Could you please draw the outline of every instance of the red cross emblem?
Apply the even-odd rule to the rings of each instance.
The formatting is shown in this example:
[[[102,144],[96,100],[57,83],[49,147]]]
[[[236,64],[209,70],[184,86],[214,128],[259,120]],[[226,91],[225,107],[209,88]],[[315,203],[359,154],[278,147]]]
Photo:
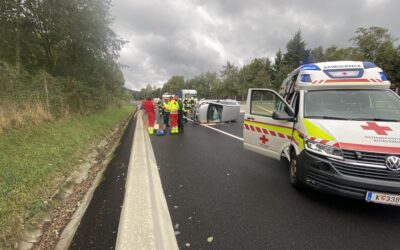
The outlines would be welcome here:
[[[346,76],[348,73],[345,71],[343,71],[342,74],[344,76]]]
[[[263,136],[259,138],[262,143],[264,144],[269,141],[268,140],[268,139],[264,134]]]
[[[385,126],[379,126],[377,123],[373,122],[367,122],[368,126],[362,125],[360,126],[365,130],[373,130],[379,135],[389,135],[385,132],[387,131],[391,131],[393,130],[389,127]]]

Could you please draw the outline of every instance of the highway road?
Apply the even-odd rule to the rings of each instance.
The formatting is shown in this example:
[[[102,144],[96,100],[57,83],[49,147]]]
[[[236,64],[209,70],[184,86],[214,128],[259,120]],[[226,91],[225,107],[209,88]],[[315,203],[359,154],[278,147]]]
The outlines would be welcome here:
[[[321,193],[311,190],[297,191],[290,186],[288,178],[288,168],[284,160],[280,161],[274,160],[243,149],[243,141],[200,125],[188,123],[185,128],[185,133],[181,135],[152,136],[151,139],[168,205],[177,239],[180,248],[207,249],[400,249],[400,208],[373,204]],[[213,125],[213,127],[242,138],[242,121],[237,123]]]

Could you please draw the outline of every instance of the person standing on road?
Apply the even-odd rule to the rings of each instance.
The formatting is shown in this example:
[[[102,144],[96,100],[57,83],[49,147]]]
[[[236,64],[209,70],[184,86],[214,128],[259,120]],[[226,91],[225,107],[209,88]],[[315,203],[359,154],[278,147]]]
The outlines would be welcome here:
[[[163,105],[161,101],[161,100],[157,102],[157,105],[158,115],[161,117],[163,113]]]
[[[190,110],[189,104],[189,100],[186,96],[183,101],[184,111],[185,109],[184,114],[184,122],[186,123],[188,122],[187,118],[189,114]]]
[[[160,100],[158,101],[157,102],[157,109],[158,115],[157,120],[158,124],[162,125],[160,124],[162,124],[163,116],[163,108],[162,101]],[[159,128],[162,129],[162,127]]]
[[[193,112],[195,105],[195,100],[193,96],[190,98],[189,104],[190,108],[190,115],[192,120],[194,119],[194,115]]]
[[[168,100],[167,98],[163,104],[162,109],[163,107],[163,130],[166,130],[167,127],[169,127],[169,118],[170,114],[169,107],[169,103],[170,99],[168,97]]]
[[[178,101],[179,108],[178,109],[178,129],[179,133],[184,133],[184,114],[185,110],[184,105],[181,98],[179,98]]]
[[[178,96],[174,96],[174,98],[169,102],[168,107],[168,108],[170,112],[170,121],[171,129],[170,133],[172,134],[176,134],[179,132],[178,125],[178,111],[179,109]]]
[[[148,120],[148,132],[150,135],[154,134],[154,130],[155,112],[155,106],[153,101],[148,97],[146,101],[144,101],[143,105],[143,109],[146,111]]]

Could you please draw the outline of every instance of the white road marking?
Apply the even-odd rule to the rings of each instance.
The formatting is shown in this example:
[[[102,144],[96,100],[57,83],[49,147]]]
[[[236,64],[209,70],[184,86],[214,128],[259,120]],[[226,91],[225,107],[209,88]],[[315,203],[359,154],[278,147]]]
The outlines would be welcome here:
[[[200,125],[216,131],[229,136],[238,140],[243,141],[243,138],[239,137],[234,135],[218,129],[212,127],[209,125],[216,125],[216,123],[211,123],[205,124],[199,123]],[[193,120],[189,118],[186,119],[190,121],[193,122]]]
[[[205,124],[199,124],[201,125],[208,128],[216,131],[229,136],[233,138],[237,139],[241,141],[243,141],[243,138],[239,137],[234,135],[221,130],[215,128]]]

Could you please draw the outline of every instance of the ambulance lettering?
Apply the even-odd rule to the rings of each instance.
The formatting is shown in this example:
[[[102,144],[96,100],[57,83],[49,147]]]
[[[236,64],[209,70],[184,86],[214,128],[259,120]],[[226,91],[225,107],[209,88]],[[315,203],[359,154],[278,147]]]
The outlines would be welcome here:
[[[360,64],[341,64],[339,65],[327,65],[323,67],[324,70],[329,69],[340,69],[357,68],[361,68],[364,66]]]

